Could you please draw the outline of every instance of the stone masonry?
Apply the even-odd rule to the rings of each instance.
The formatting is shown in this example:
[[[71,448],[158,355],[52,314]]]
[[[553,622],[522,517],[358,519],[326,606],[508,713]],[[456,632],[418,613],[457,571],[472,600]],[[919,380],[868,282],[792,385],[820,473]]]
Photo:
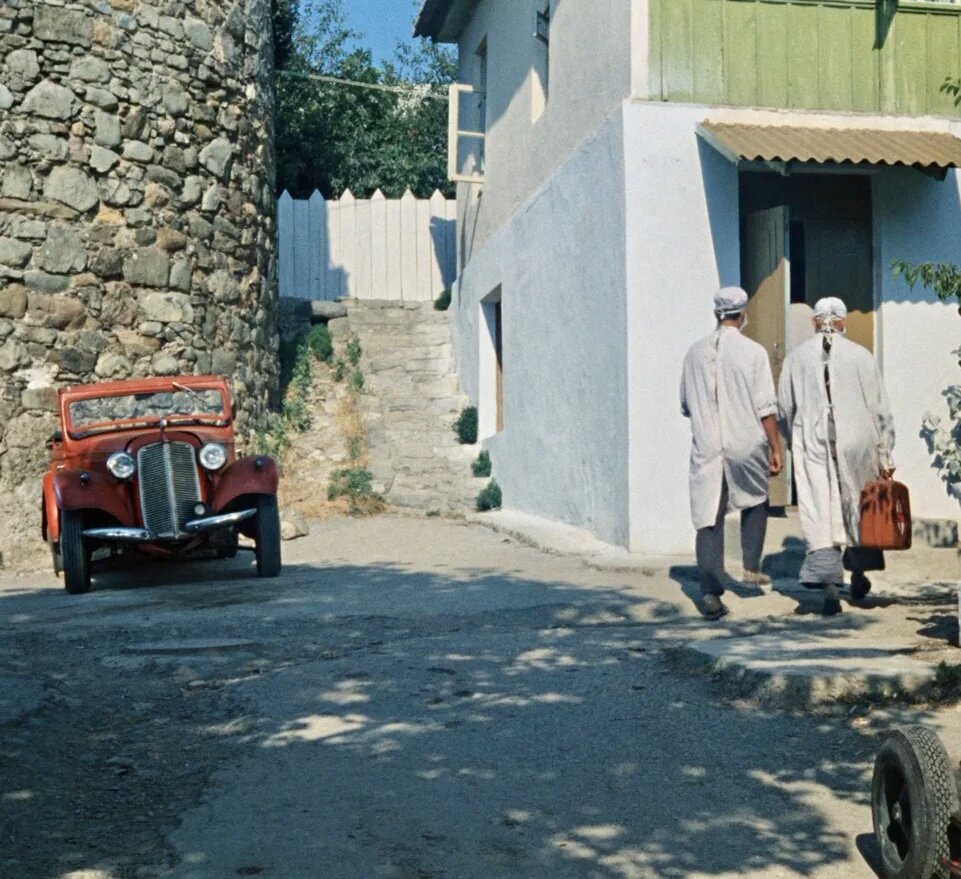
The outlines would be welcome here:
[[[3,0],[0,4],[0,491],[4,497],[0,529],[0,551],[9,564],[39,546],[39,481],[46,464],[45,441],[54,427],[57,386],[154,374],[225,374],[231,381],[239,409],[239,430],[261,415],[276,390],[276,349],[270,0]]]
[[[453,426],[469,399],[460,392],[453,359],[448,314],[434,310],[432,303],[407,303],[372,301],[349,301],[348,316],[330,322],[332,334],[354,333],[358,338],[362,351],[360,367],[366,379],[360,404],[368,435],[369,460],[375,486],[392,506],[430,512],[463,514],[474,510],[477,496],[490,480],[472,476],[471,465],[481,446],[459,444]]]

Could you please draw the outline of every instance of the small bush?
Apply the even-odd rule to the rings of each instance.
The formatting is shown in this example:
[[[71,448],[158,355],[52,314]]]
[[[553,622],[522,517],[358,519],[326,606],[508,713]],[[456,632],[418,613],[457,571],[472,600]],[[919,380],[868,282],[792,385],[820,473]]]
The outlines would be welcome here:
[[[325,362],[330,362],[333,354],[333,347],[328,328],[326,324],[318,324],[313,326],[307,335],[307,343],[310,348],[318,359]]]
[[[348,364],[341,358],[339,357],[333,362],[332,369],[332,376],[335,382],[341,382],[346,376],[348,368]]]
[[[434,309],[440,311],[444,311],[448,310],[451,304],[451,292],[450,288],[446,288],[434,301]]]
[[[476,406],[468,406],[463,409],[454,427],[456,433],[461,444],[473,444],[477,442],[478,426],[478,415]]]
[[[355,461],[359,459],[363,453],[364,442],[362,436],[347,436],[346,441],[347,453],[348,457],[351,461]]]
[[[346,354],[349,361],[352,366],[356,366],[359,362],[362,352],[361,346],[357,336],[351,336],[346,345]]]
[[[332,501],[342,497],[347,499],[349,504],[349,511],[351,515],[369,515],[383,511],[386,506],[382,497],[374,492],[372,486],[372,475],[369,470],[361,468],[335,470],[332,474],[328,488],[328,500]]]
[[[502,491],[496,480],[492,479],[488,485],[480,492],[476,500],[477,511],[486,511],[500,508],[502,504]]]
[[[491,476],[492,466],[488,450],[482,450],[479,454],[477,458],[472,464],[472,472],[475,477],[487,477]]]
[[[365,382],[363,373],[359,370],[355,369],[350,375],[348,383],[349,389],[355,393],[360,393],[362,390]]]
[[[281,395],[285,392],[292,378],[302,344],[302,339],[298,338],[293,340],[281,341],[278,348],[279,380]]]
[[[361,468],[335,470],[332,474],[328,489],[328,499],[333,500],[342,496],[372,494],[372,474],[368,470]]]

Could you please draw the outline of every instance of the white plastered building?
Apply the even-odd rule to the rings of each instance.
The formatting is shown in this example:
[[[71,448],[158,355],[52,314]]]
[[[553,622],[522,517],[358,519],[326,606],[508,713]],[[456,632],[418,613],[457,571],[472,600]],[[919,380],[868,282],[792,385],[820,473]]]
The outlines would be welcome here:
[[[920,429],[926,412],[946,413],[942,391],[959,378],[955,350],[961,342],[958,308],[894,276],[892,260],[961,262],[961,201],[955,165],[961,162],[961,119],[942,81],[958,74],[960,7],[936,2],[902,2],[886,12],[860,0],[424,0],[415,32],[458,45],[461,88],[455,96],[451,165],[458,187],[458,274],[450,313],[463,389],[478,406],[481,439],[490,452],[505,507],[587,529],[602,540],[642,553],[687,553],[693,546],[687,486],[690,431],[678,405],[678,381],[685,350],[714,326],[710,296],[721,285],[740,284],[752,294],[749,333],[767,347],[776,374],[789,349],[810,332],[810,305],[822,295],[840,295],[852,309],[850,336],[873,350],[882,365],[899,436],[895,454],[899,477],[910,485],[915,518],[958,519],[959,505],[941,479]],[[772,503],[790,505],[793,499],[789,475],[772,487]]]

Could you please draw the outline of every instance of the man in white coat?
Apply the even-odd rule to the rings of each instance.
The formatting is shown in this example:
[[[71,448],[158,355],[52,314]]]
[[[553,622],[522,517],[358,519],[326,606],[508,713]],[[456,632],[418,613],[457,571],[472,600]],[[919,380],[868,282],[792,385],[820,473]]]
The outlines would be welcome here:
[[[865,483],[893,473],[894,426],[885,389],[873,356],[865,348],[844,338],[847,308],[839,298],[829,297],[817,301],[814,311],[815,336],[798,346],[786,359],[779,383],[779,415],[793,452],[794,473],[801,524],[807,551],[799,577],[803,585],[824,588],[823,613],[830,615],[842,610],[837,590],[843,583],[843,567],[852,571],[851,592],[853,600],[864,598],[871,585],[864,571],[884,569],[882,552],[859,547],[860,495]]]
[[[747,293],[740,287],[725,287],[714,296],[715,331],[692,346],[685,357],[680,390],[682,413],[691,420],[690,493],[692,517],[696,533],[696,551],[702,595],[699,611],[709,619],[719,619],[729,611],[720,599],[724,592],[724,518],[728,509],[741,511],[741,540],[745,582],[756,586],[771,582],[759,572],[766,527],[769,476],[781,470],[781,452],[776,420],[776,395],[768,357],[762,346],[740,334],[746,322]]]

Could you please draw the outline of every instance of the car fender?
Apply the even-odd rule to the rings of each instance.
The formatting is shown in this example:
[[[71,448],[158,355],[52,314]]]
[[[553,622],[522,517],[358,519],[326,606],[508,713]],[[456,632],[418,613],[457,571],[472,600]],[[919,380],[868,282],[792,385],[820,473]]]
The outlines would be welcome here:
[[[255,494],[276,494],[278,483],[278,471],[276,462],[272,457],[261,455],[252,455],[237,459],[226,467],[217,481],[213,496],[212,507],[215,512],[220,512],[239,496]]]
[[[91,509],[105,512],[124,525],[134,525],[134,517],[129,502],[130,486],[126,483],[119,482],[102,474],[85,470],[78,469],[60,471],[52,476],[53,494],[57,510],[70,510]],[[59,537],[59,520],[56,530]],[[48,526],[48,531],[53,531],[53,527]]]

